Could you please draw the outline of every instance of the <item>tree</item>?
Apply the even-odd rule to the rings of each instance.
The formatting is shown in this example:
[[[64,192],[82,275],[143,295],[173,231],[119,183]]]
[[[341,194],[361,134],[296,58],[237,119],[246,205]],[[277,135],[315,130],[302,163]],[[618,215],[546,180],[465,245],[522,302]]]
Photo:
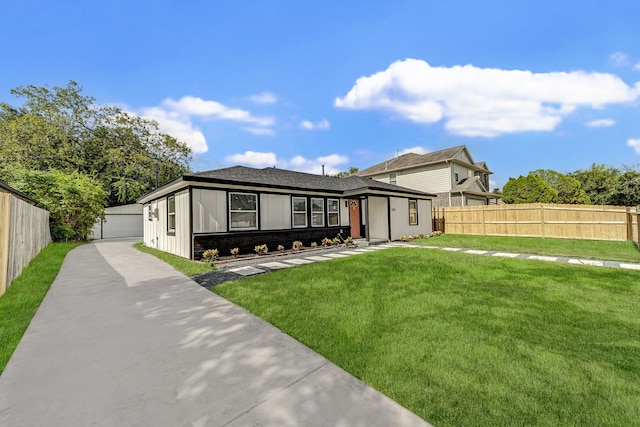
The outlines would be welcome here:
[[[68,173],[52,169],[48,171],[37,171],[17,170],[13,172],[13,178],[10,182],[11,186],[24,193],[37,201],[38,206],[49,211],[51,232],[54,240],[86,240],[98,218],[104,217],[104,208],[107,195],[100,182],[76,171]]]
[[[621,174],[620,170],[606,165],[593,163],[589,169],[577,171],[567,174],[581,182],[581,187],[594,205],[603,205],[614,204],[611,198],[611,190],[616,184]]]
[[[108,204],[121,204],[134,201],[139,196],[155,188],[156,180],[155,169],[158,164],[158,179],[160,183],[168,182],[189,171],[191,151],[187,145],[166,134],[159,132],[156,122],[129,114],[116,107],[95,105],[94,98],[84,95],[81,87],[71,80],[66,87],[38,87],[30,85],[11,90],[12,95],[25,99],[23,105],[16,107],[0,102],[0,179],[8,180],[11,170],[20,169],[42,171],[53,169],[67,173],[78,172],[98,180],[108,192]]]
[[[553,170],[544,170],[540,169],[529,173],[536,176],[537,176],[544,180],[550,187],[556,190],[558,194],[556,199],[556,203],[565,204],[590,204],[590,200],[585,191],[581,189],[581,181]]]
[[[510,178],[504,186],[502,190],[502,200],[506,203],[510,204],[529,203],[554,203],[558,196],[558,192],[550,186],[541,178],[535,175],[530,174],[526,176],[520,176],[518,179]]]
[[[640,206],[640,172],[628,171],[620,175],[614,186],[609,190],[609,204],[624,206]]]
[[[342,171],[332,176],[336,178],[343,178],[348,176],[355,175],[359,170],[359,168],[351,166],[348,171]]]

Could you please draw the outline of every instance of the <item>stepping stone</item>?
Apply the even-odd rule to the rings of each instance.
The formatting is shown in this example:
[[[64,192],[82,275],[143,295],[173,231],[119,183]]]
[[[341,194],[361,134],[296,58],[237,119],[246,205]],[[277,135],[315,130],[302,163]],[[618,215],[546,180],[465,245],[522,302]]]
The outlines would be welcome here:
[[[332,253],[330,254],[323,255],[326,257],[333,258],[343,258],[349,256],[342,253]]]
[[[515,258],[519,256],[519,254],[515,253],[507,253],[497,252],[492,255],[492,256],[505,257],[511,258]]]
[[[554,262],[558,260],[558,257],[544,256],[536,255],[532,255],[527,258],[533,260],[538,260],[545,261]]]
[[[473,254],[482,255],[487,254],[488,251],[482,250],[466,250],[465,253],[469,254]]]
[[[346,256],[351,256],[357,254],[352,251],[342,251],[344,252],[340,252],[338,253]]]
[[[311,256],[304,259],[317,262],[329,260],[332,258],[328,258],[324,256]]]
[[[281,269],[288,268],[292,267],[292,265],[286,264],[279,262],[269,262],[267,263],[259,264],[260,267],[269,268],[267,269],[276,270]]]
[[[366,249],[354,249],[353,252],[358,253],[365,253],[370,252]]]
[[[463,250],[460,248],[453,248],[445,247],[441,247],[442,250],[455,252]]]
[[[283,260],[283,261],[290,264],[297,265],[311,264],[313,262],[305,259],[301,259],[293,258],[295,259]]]
[[[640,264],[632,264],[620,263],[620,268],[626,269],[639,270],[640,272]]]
[[[604,262],[602,261],[593,260],[575,259],[570,259],[568,262],[571,264],[582,265],[586,265],[602,267],[604,266]]]
[[[243,267],[239,267],[231,269],[228,271],[238,274],[242,276],[249,276],[258,274],[266,272],[264,270],[251,266],[245,266]]]

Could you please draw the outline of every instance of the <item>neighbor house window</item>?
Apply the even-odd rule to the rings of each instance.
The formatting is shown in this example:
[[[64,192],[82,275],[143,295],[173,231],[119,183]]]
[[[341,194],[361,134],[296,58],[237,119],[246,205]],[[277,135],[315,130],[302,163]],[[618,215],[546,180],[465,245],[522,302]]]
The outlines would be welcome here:
[[[339,200],[335,199],[327,199],[328,222],[328,226],[339,226]]]
[[[324,226],[324,199],[320,198],[311,198],[311,210],[312,226],[316,227],[320,227]]]
[[[176,220],[175,203],[175,196],[172,195],[167,198],[167,206],[168,220],[167,227],[168,231],[176,232],[175,231]]]
[[[294,227],[307,227],[307,199],[302,197],[292,197],[293,226]]]
[[[230,224],[230,230],[246,230],[257,229],[257,220],[258,216],[257,209],[257,194],[237,193],[229,193],[229,200]]]
[[[417,225],[418,223],[417,201],[417,200],[413,199],[409,199],[409,225]]]
[[[397,185],[397,173],[395,172],[393,172],[389,174],[389,183],[395,185]]]

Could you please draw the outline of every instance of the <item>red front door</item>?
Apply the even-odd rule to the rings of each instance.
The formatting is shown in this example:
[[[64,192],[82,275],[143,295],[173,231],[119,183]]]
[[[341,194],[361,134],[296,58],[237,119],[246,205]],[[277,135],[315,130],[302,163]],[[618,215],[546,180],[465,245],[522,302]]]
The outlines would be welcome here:
[[[362,237],[360,232],[361,228],[360,199],[349,199],[349,216],[351,232],[351,237],[358,238]]]

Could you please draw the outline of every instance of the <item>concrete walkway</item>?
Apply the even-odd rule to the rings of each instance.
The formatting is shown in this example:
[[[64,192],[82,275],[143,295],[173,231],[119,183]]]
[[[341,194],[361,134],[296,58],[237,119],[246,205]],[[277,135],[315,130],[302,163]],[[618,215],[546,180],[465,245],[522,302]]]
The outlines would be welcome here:
[[[131,240],[112,240],[83,245],[69,253],[59,274],[0,379],[0,426],[7,426],[293,426],[429,426],[424,421],[270,325],[210,292],[156,258],[133,249]]]

